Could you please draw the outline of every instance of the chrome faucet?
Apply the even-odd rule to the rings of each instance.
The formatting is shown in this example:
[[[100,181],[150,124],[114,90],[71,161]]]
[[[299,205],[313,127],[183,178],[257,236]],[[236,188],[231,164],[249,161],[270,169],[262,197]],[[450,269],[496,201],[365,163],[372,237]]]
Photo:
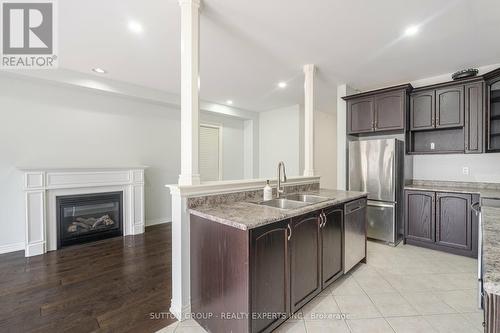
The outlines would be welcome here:
[[[278,176],[277,183],[277,197],[279,198],[281,193],[282,194],[285,193],[284,186],[282,186],[282,182],[285,183],[286,183],[287,180],[286,173],[285,165],[283,161],[280,161],[278,165],[277,176]],[[283,172],[283,181],[282,178],[282,173],[280,172]]]

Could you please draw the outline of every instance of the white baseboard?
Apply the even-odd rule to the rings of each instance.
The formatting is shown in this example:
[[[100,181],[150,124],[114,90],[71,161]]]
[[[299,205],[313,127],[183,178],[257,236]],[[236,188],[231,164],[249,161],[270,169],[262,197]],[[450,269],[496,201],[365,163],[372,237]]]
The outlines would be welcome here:
[[[2,254],[19,251],[24,250],[25,250],[25,246],[24,242],[19,242],[21,243],[15,243],[4,245],[0,245],[0,254]]]
[[[171,220],[169,219],[153,219],[149,220],[146,220],[146,224],[145,225],[146,227],[155,225],[167,223],[171,223]]]

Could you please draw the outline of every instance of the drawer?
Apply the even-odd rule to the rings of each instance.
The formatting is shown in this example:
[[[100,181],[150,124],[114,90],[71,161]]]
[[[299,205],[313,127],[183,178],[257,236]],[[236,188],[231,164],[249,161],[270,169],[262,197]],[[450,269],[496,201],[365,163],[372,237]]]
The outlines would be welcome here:
[[[348,214],[362,207],[366,207],[367,205],[367,200],[366,198],[362,198],[345,204],[345,214]]]

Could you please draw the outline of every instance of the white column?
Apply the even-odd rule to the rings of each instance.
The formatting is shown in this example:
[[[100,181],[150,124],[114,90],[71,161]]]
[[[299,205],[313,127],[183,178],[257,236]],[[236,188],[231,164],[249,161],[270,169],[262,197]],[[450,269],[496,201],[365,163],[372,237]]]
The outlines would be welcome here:
[[[314,79],[315,67],[312,63],[304,66],[305,81],[304,88],[305,95],[304,114],[304,121],[305,125],[304,136],[304,141],[305,145],[304,150],[304,176],[314,176]]]
[[[195,185],[200,183],[199,166],[198,162],[199,132],[199,14],[200,0],[179,0],[181,11],[181,173],[179,177],[179,185]]]
[[[170,311],[179,321],[188,320],[188,315],[191,311],[190,284],[190,221],[187,203],[187,198],[181,196],[179,187],[171,186],[172,208],[172,297]]]

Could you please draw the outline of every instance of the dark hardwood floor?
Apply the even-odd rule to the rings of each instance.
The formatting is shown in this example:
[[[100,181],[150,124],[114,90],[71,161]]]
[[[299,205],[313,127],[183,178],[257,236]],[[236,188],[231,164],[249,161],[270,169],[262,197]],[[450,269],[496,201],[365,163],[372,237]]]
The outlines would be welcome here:
[[[26,259],[23,252],[0,255],[0,332],[109,332],[153,332],[175,321],[168,312],[171,298],[171,224],[148,227],[143,235],[112,238],[107,240],[70,247]],[[151,319],[151,313],[157,313],[156,319]]]

